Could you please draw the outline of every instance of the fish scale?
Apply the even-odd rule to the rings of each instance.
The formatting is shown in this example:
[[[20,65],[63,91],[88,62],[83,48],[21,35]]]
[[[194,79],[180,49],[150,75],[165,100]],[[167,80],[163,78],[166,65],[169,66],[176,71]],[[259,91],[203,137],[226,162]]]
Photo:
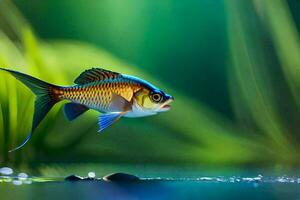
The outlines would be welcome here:
[[[111,103],[113,94],[116,94],[121,96],[125,99],[130,102],[132,98],[134,91],[136,91],[137,85],[129,83],[121,79],[119,80],[100,81],[83,85],[77,85],[63,89],[63,94],[59,96],[62,99],[69,100],[79,104],[82,104],[100,111],[106,112],[110,111],[108,109]]]

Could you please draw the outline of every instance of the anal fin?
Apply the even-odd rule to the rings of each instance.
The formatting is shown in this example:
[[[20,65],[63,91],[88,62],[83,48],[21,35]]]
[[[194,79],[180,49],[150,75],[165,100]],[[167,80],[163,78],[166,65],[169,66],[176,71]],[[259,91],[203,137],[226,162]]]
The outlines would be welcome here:
[[[100,114],[98,124],[99,122],[99,131],[97,132],[102,132],[102,131],[110,126],[114,123],[118,121],[125,113],[123,112],[114,112],[112,113]]]
[[[84,113],[89,110],[89,108],[83,105],[75,103],[66,103],[64,107],[64,111],[66,118],[70,121],[74,120],[78,117]]]

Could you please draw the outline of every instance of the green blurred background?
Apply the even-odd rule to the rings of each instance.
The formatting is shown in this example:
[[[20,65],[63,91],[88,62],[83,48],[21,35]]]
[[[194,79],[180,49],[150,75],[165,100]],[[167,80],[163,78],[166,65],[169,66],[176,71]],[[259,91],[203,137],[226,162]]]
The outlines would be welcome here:
[[[21,143],[30,129],[34,97],[28,89],[5,73],[0,73],[0,163],[7,164],[37,166],[43,163],[51,164],[56,163],[102,163],[191,166],[209,165],[220,166],[296,166],[300,164],[300,68],[300,42],[299,38],[300,16],[299,12],[300,4],[299,0],[250,0],[246,1],[234,0],[208,0],[194,1],[166,0],[162,1],[144,0],[47,0],[1,0],[0,5],[0,66],[28,73],[49,82],[61,85],[71,85],[73,80],[84,70],[96,66],[141,77],[151,82],[174,96],[176,100],[171,111],[152,117],[136,119],[123,119],[103,134],[97,134],[97,113],[91,111],[73,123],[66,121],[61,110],[62,103],[56,106],[42,123],[29,143],[20,151],[8,154],[8,150]]]

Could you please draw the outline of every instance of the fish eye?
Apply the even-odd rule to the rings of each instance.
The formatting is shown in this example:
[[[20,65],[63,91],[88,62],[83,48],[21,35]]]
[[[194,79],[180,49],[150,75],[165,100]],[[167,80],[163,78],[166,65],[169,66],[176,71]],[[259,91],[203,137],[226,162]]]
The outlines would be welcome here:
[[[155,102],[157,103],[161,101],[162,99],[162,95],[159,93],[154,93],[151,95],[151,99]]]

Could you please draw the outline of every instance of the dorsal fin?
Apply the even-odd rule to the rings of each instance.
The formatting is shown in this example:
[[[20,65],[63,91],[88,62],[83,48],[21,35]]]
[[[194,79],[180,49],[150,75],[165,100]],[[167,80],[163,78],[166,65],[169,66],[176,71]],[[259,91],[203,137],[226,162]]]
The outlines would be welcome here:
[[[99,68],[93,68],[88,70],[87,70],[80,74],[80,76],[74,81],[76,85],[77,84],[84,84],[97,81],[113,78],[120,76],[120,73],[118,73],[103,69]]]

